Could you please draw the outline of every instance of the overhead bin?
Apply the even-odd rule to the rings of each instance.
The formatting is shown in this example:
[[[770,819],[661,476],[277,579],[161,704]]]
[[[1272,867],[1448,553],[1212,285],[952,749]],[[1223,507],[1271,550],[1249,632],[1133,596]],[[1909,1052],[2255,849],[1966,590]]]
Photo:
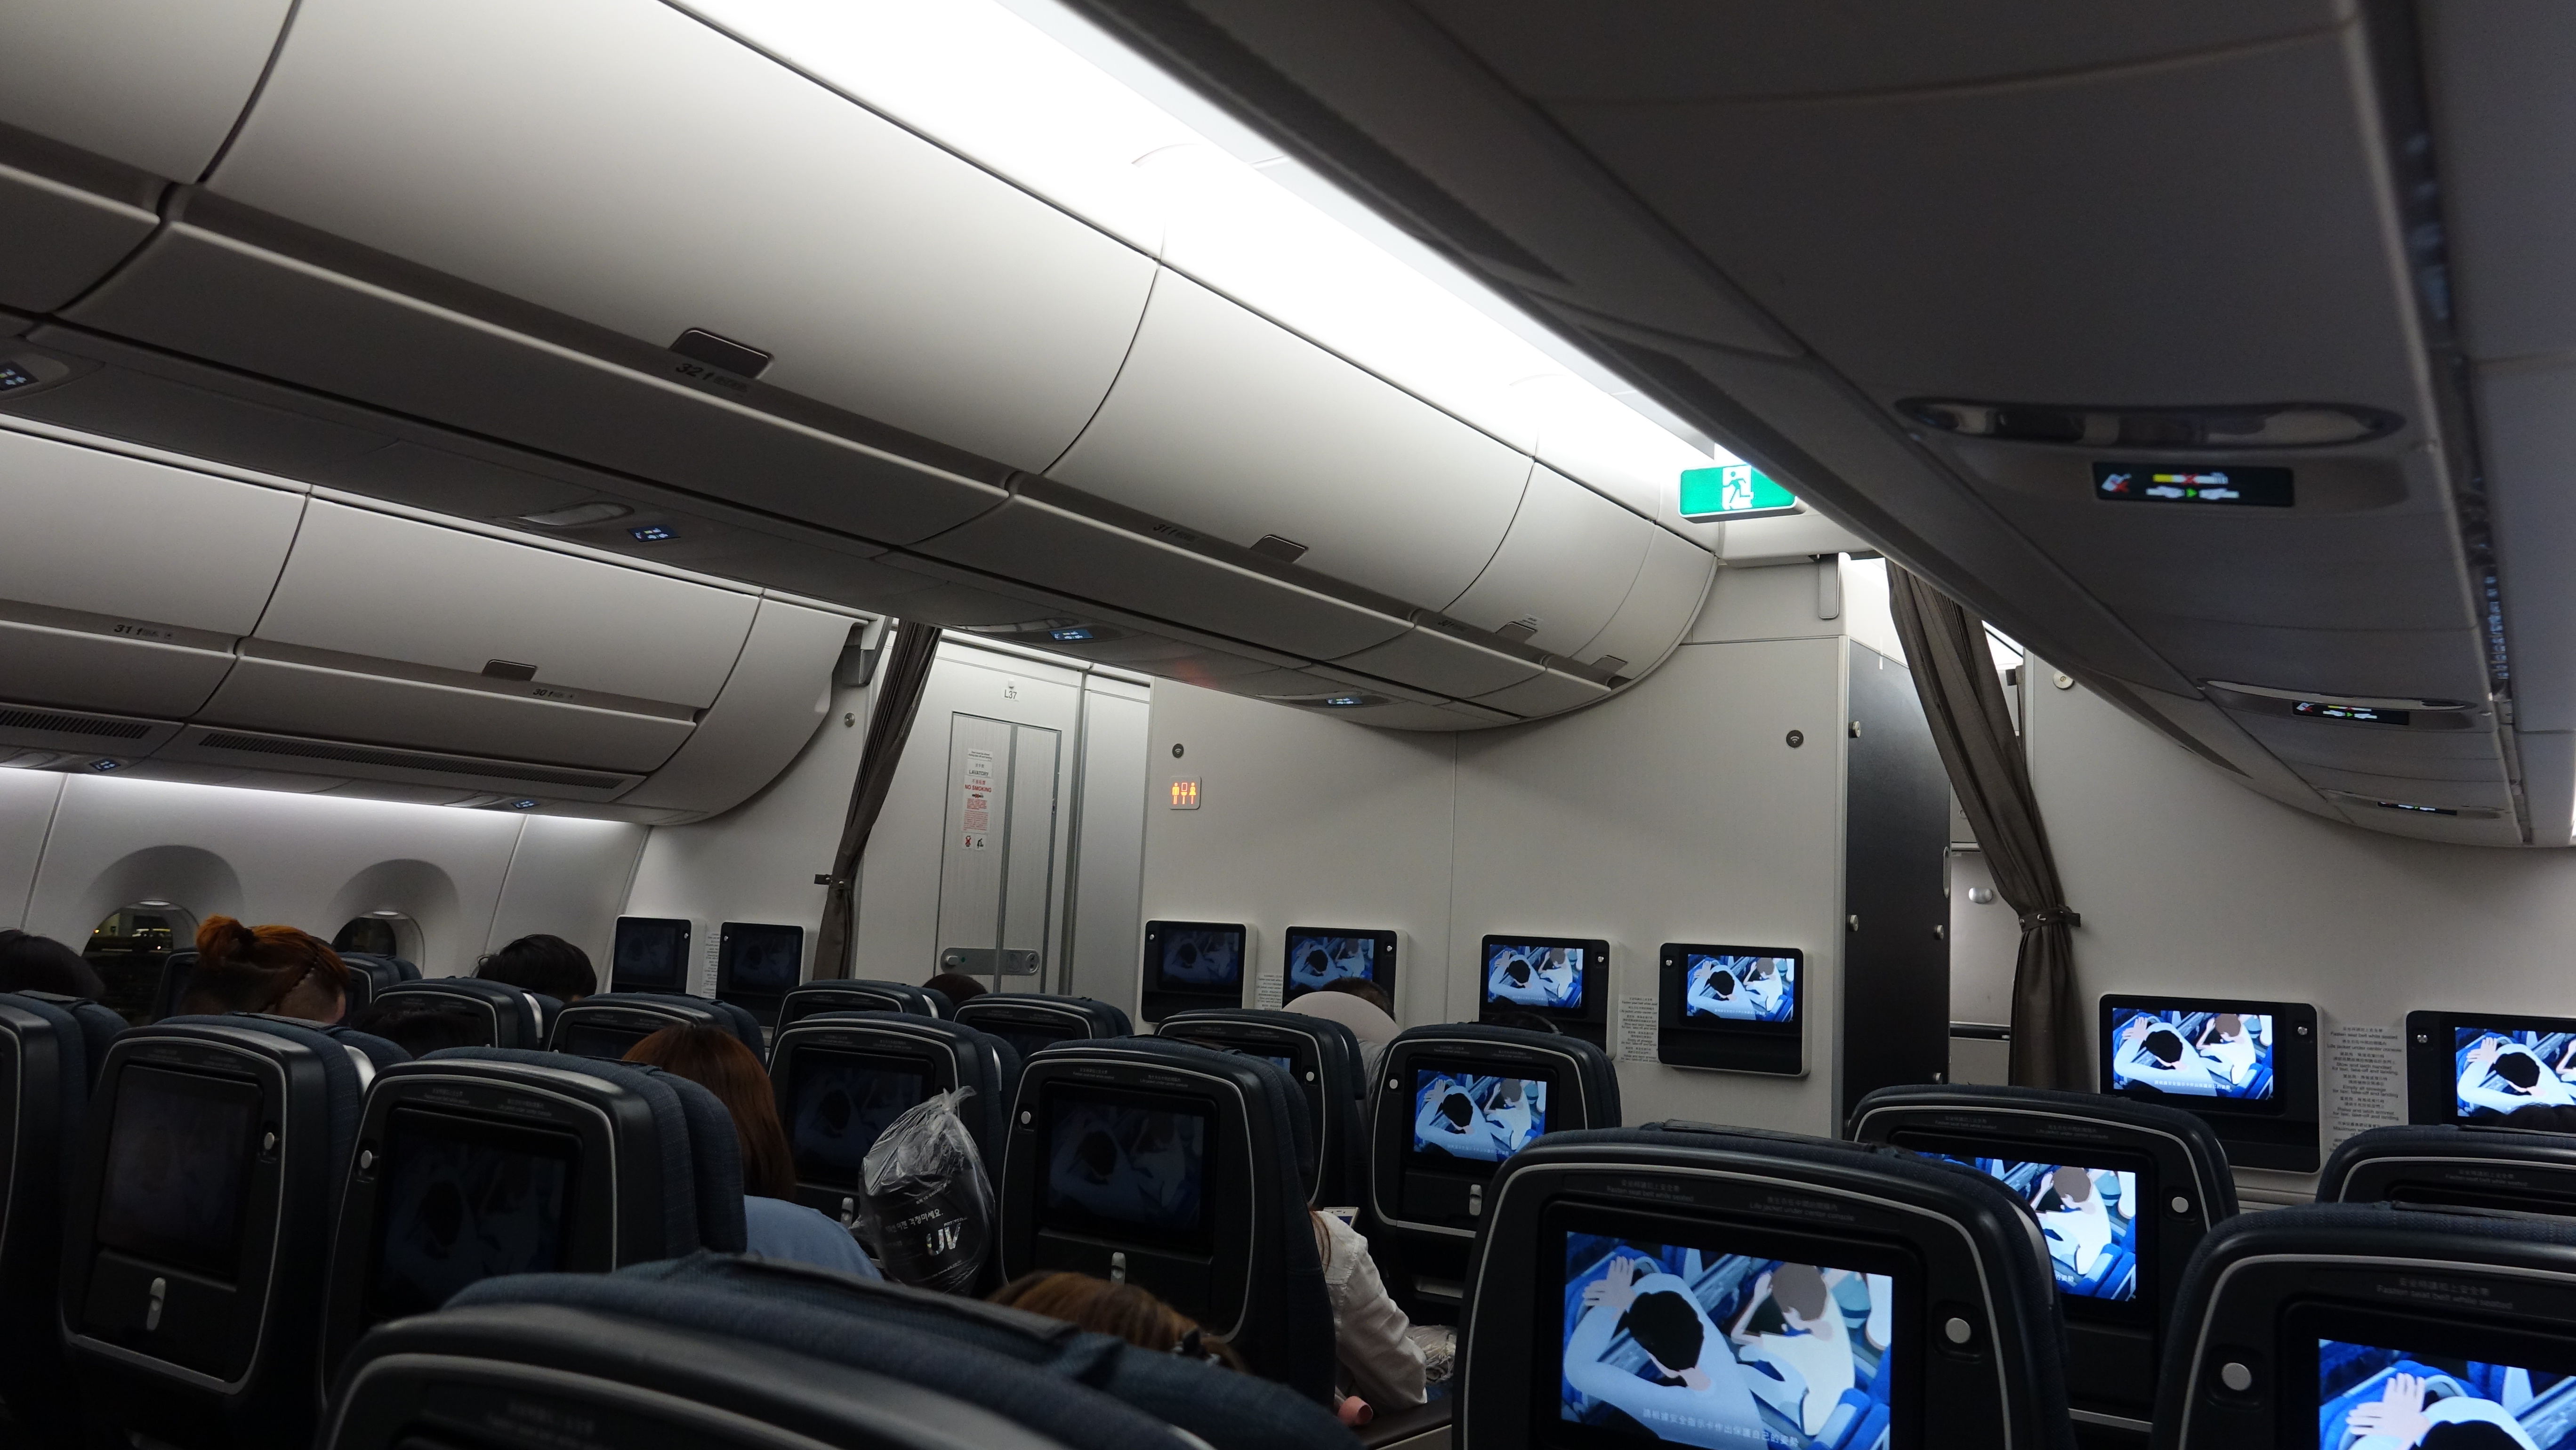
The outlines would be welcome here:
[[[643,784],[619,799],[622,805],[713,812],[732,807],[780,775],[814,735],[830,713],[833,667],[863,621],[848,615],[766,597],[760,603],[751,631],[716,703],[705,712],[687,742]]]
[[[1099,414],[1049,477],[1115,503],[1417,607],[1442,608],[1469,586],[1502,541],[1532,466],[1529,458],[1182,276],[1166,271],[1157,282],[1133,351]]]
[[[237,122],[268,62],[293,0],[84,0],[76,5],[22,4],[0,9],[0,122],[175,181],[198,180]]]
[[[698,328],[769,356],[762,382],[1022,469],[1041,470],[1071,442],[1107,391],[1141,314],[1154,269],[1151,260],[672,7],[640,0],[304,0],[257,102],[209,183],[218,195],[658,347]]]
[[[0,590],[0,699],[176,719],[200,706],[232,666],[232,641],[253,629],[283,567],[306,499],[300,494],[0,429]]]
[[[1502,545],[1476,581],[1444,610],[1451,617],[1550,653],[1569,654],[1596,638],[1625,600],[1647,550],[1655,525],[1543,464],[1532,471],[1525,494]]]
[[[231,677],[201,713],[209,723],[499,757],[638,772],[658,767],[687,738],[697,712],[715,703],[749,632],[758,601],[748,594],[320,500],[312,503],[272,598]]]
[[[1637,573],[1616,613],[1598,634],[1568,657],[1606,678],[1633,679],[1656,667],[1681,639],[1705,600],[1717,564],[1714,556],[1698,546],[1661,529],[1653,530]]]
[[[102,277],[147,237],[159,220],[151,205],[161,185],[158,179],[116,167],[95,165],[67,148],[0,130],[0,305],[36,314],[64,305]]]
[[[1333,660],[1337,667],[1449,697],[1481,696],[1537,677],[1544,668],[1534,660],[1506,653],[1447,632],[1434,623],[1419,623],[1397,639]]]

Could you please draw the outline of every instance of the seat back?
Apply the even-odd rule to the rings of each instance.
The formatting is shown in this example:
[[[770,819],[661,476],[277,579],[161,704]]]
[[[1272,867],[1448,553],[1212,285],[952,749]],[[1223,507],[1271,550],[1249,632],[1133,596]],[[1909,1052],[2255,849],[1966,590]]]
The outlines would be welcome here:
[[[743,1040],[765,1064],[768,1054],[761,1030],[742,1009],[707,999],[670,994],[614,992],[583,998],[558,1010],[546,1044],[551,1051],[615,1062],[651,1033],[673,1026],[702,1025],[716,1026]]]
[[[99,1421],[181,1444],[284,1445],[309,1436],[318,1390],[316,1351],[328,1226],[356,1129],[367,1055],[308,1025],[248,1015],[173,1018],[119,1036],[106,1053],[66,1197],[58,1305],[82,1398]]]
[[[2058,1315],[2047,1253],[2023,1204],[2000,1184],[1970,1170],[1828,1140],[1660,1123],[1643,1128],[1551,1133],[1505,1162],[1490,1186],[1459,1350],[1458,1441],[1485,1450],[1574,1443],[1614,1430],[1702,1445],[1765,1445],[1860,1450],[1892,1444],[2070,1448],[2074,1441],[2060,1377]]]
[[[22,1434],[39,1443],[71,1438],[75,1422],[63,1384],[64,1363],[57,1308],[62,1254],[62,1208],[66,1178],[82,1137],[94,1054],[103,1054],[102,1023],[84,1023],[84,1014],[123,1022],[97,1004],[39,994],[0,994],[0,1084],[11,1085],[0,1097],[11,1152],[0,1160],[0,1398]]]
[[[2395,1126],[2365,1130],[2337,1145],[2320,1174],[2315,1199],[2321,1203],[2391,1203],[2410,1208],[2538,1215],[2576,1219],[2576,1135],[2502,1128],[2464,1128],[2453,1126]]]
[[[2403,1446],[2562,1446],[2576,1416],[2576,1251],[2576,1226],[2557,1221],[2400,1210],[2393,1205],[2336,1203],[2241,1215],[2213,1230],[2189,1266],[2159,1381],[2155,1443],[2164,1450],[2225,1450],[2293,1444],[2364,1450]]]
[[[796,1168],[797,1200],[850,1224],[857,1216],[861,1166],[868,1150],[891,1120],[931,1095],[967,1086],[975,1091],[961,1112],[978,1143],[989,1178],[999,1183],[1008,1120],[1020,1076],[1020,1059],[1008,1043],[962,1024],[893,1011],[827,1012],[782,1026],[773,1045],[770,1067],[781,1123],[785,1126]]]
[[[1034,1314],[880,1280],[864,1280],[798,1263],[704,1253],[680,1260],[637,1266],[583,1288],[601,1300],[637,1294],[641,1286],[667,1286],[694,1294],[715,1291],[758,1303],[770,1341],[793,1347],[800,1339],[827,1340],[855,1320],[980,1357],[990,1356],[1098,1391],[1161,1422],[1188,1431],[1220,1450],[1349,1450],[1350,1437],[1328,1410],[1276,1383],[1230,1371],[1153,1346],[1140,1346]],[[501,1294],[516,1286],[495,1285],[482,1293]]]
[[[177,1014],[179,999],[185,994],[187,983],[200,956],[191,948],[172,951],[165,956],[152,1001],[144,1021],[150,1023]]]
[[[1622,1120],[1616,1072],[1603,1050],[1581,1039],[1530,1030],[1474,1024],[1444,1024],[1403,1031],[1387,1047],[1370,1092],[1366,1218],[1362,1227],[1389,1276],[1389,1287],[1416,1317],[1450,1317],[1459,1311],[1466,1288],[1467,1251],[1482,1223],[1487,1182],[1513,1153],[1546,1132],[1619,1126]]]
[[[2193,1113],[2112,1096],[1996,1086],[1899,1086],[1873,1091],[1854,1110],[1848,1136],[1859,1142],[1892,1145],[1956,1162],[1994,1176],[2034,1209],[2048,1245],[2067,1323],[2068,1393],[2076,1409],[2145,1434],[2153,1402],[2157,1349],[2188,1260],[2211,1227],[2236,1213],[2234,1182],[2216,1135]]]
[[[1024,1060],[1056,1042],[1126,1037],[1133,1032],[1129,1016],[1120,1008],[1091,998],[1033,993],[989,993],[955,1005],[953,1018],[1009,1042]]]
[[[1059,1043],[1024,1062],[1000,1188],[1001,1250],[1005,1278],[1040,1270],[1069,1270],[1136,1283],[1234,1344],[1257,1371],[1321,1400],[1331,1393],[1334,1359],[1332,1321],[1298,1164],[1304,1110],[1299,1087],[1268,1060],[1167,1039],[1132,1038]]]
[[[546,1041],[543,1009],[533,995],[509,984],[479,978],[443,977],[396,983],[377,994],[380,1001],[413,999],[457,1004],[473,1009],[490,1027],[485,1045],[528,1050],[542,1049]]]
[[[776,1023],[781,1029],[801,1019],[824,1012],[887,1011],[944,1019],[951,1017],[944,994],[925,988],[892,981],[837,980],[809,981],[786,993],[778,1009]]]
[[[1205,1009],[1180,1012],[1158,1024],[1157,1034],[1264,1057],[1280,1065],[1300,1087],[1315,1144],[1316,1169],[1307,1186],[1310,1204],[1357,1205],[1367,1176],[1361,1121],[1368,1083],[1367,1060],[1355,1035],[1343,1023],[1299,1013],[1253,1009]]]
[[[351,1013],[370,1004],[386,991],[405,982],[419,980],[420,975],[415,965],[398,958],[370,953],[347,952],[338,954],[350,971],[350,980],[346,990],[346,1010]]]
[[[455,1307],[377,1328],[357,1348],[319,1444],[326,1450],[408,1450],[470,1442],[455,1430],[460,1421],[478,1431],[472,1444],[706,1447],[710,1450],[773,1450],[830,1445],[886,1450],[1189,1450],[1181,1436],[1109,1397],[1001,1358],[918,1338],[870,1321],[828,1316],[717,1289],[578,1275],[524,1275],[486,1281],[459,1294]]]
[[[515,1049],[469,1048],[439,1052],[381,1073],[367,1094],[333,1236],[322,1358],[326,1378],[369,1326],[437,1308],[464,1285],[500,1274],[554,1271],[597,1272],[710,1247],[737,1252],[745,1244],[740,1147],[725,1107],[700,1085],[652,1068]]]

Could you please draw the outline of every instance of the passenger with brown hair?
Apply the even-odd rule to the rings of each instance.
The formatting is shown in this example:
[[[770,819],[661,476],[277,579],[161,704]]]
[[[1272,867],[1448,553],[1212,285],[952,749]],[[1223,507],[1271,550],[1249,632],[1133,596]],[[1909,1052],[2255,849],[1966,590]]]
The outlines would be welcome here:
[[[800,1262],[872,1279],[883,1275],[847,1228],[820,1212],[792,1201],[796,1181],[792,1156],[777,1109],[772,1082],[753,1052],[728,1030],[699,1024],[664,1028],[644,1038],[626,1053],[625,1061],[656,1068],[704,1087],[724,1104],[736,1127],[743,1167],[748,1252],[764,1257]]]
[[[235,1012],[268,1013],[329,1026],[341,1022],[351,970],[324,941],[300,929],[283,925],[248,926],[229,916],[208,917],[195,934],[199,956],[176,1008],[179,1015],[217,1015]]]
[[[1040,1271],[1015,1279],[990,1295],[990,1302],[1053,1318],[1154,1351],[1174,1353],[1243,1371],[1247,1368],[1232,1346],[1140,1287],[1067,1271]]]

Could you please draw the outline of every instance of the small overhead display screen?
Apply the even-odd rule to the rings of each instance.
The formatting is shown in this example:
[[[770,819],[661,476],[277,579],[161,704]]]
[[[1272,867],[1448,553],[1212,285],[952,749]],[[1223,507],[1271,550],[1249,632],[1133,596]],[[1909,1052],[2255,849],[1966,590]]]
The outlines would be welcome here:
[[[2322,1338],[2318,1340],[2317,1420],[2320,1446],[2369,1450],[2475,1446],[2522,1450],[2576,1450],[2576,1416],[2569,1415],[2570,1375],[2546,1369]]]
[[[1785,1023],[1795,1019],[1797,1011],[1797,959],[1784,956],[1774,957],[1688,952],[1685,960],[1684,1020]]]
[[[731,993],[760,996],[780,996],[800,984],[802,964],[802,930],[801,926],[726,922],[721,927],[719,954],[720,995]]]
[[[1853,1267],[1786,1260],[1747,1250],[1713,1228],[1700,1242],[1673,1243],[1662,1235],[1562,1232],[1564,1278],[1556,1417],[1586,1443],[1641,1443],[1649,1439],[1696,1446],[1778,1447],[1782,1450],[1881,1450],[1891,1442],[1888,1405],[1898,1329],[1893,1278]]]
[[[1504,1003],[1546,1009],[1578,1009],[1584,1006],[1586,947],[1488,941],[1485,968],[1485,1001],[1490,1004]]]
[[[1239,990],[1243,979],[1245,934],[1241,926],[1191,923],[1152,923],[1148,935],[1154,988],[1169,991],[1207,993],[1213,990]]]
[[[2264,1014],[2148,1008],[2120,1008],[2111,1013],[2110,1073],[2113,1090],[2151,1089],[2161,1094],[2242,1101],[2268,1101],[2275,1091],[2273,1018]]]
[[[1482,1162],[1501,1162],[1547,1131],[1548,1082],[1542,1079],[1417,1069],[1413,1152],[1420,1156]]]
[[[2293,470],[2275,466],[2228,466],[2157,464],[2095,463],[2095,497],[2104,501],[2209,506],[2293,507]]]
[[[2519,1109],[2534,1106],[2576,1106],[2576,1033],[2565,1031],[2507,1030],[2460,1024],[2452,1029],[2456,1116],[2463,1122],[2499,1123]]]
[[[1286,935],[1286,970],[1284,1000],[1291,1001],[1340,980],[1370,981],[1393,996],[1396,936],[1391,932],[1371,932],[1348,928],[1291,928]]]
[[[612,991],[683,992],[692,924],[684,919],[621,917],[616,922],[612,961]]]

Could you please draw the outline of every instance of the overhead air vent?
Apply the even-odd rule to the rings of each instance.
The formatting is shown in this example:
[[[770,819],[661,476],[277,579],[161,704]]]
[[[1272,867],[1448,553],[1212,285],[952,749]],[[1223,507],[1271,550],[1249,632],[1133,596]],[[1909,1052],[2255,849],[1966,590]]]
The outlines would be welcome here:
[[[110,739],[139,739],[153,732],[154,727],[146,723],[22,709],[0,709],[0,729],[33,730]]]
[[[199,748],[349,763],[479,778],[502,778],[593,790],[614,790],[629,784],[627,777],[549,769],[504,762],[211,731],[197,741]]]
[[[1250,546],[1253,553],[1284,563],[1294,563],[1308,551],[1308,546],[1285,538],[1276,534],[1267,534]]]
[[[683,332],[671,346],[670,350],[692,360],[747,379],[755,379],[774,361],[771,354],[702,329],[692,328]]]
[[[2358,405],[2293,403],[2226,408],[2138,409],[1971,402],[1916,398],[1899,401],[1896,409],[1915,422],[1946,432],[2005,441],[2141,449],[2252,449],[2326,447],[2363,442],[2393,433],[2404,421],[2394,413]]]

